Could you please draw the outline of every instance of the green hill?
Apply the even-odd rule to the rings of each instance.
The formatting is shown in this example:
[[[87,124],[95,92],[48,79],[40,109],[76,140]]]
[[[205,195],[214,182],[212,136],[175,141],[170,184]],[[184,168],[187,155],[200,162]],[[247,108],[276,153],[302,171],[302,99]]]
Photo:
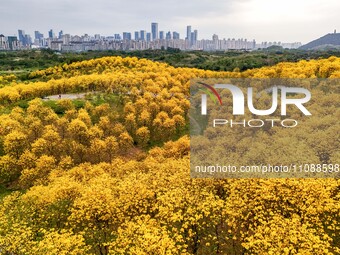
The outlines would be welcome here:
[[[340,33],[329,33],[324,36],[310,42],[300,47],[300,49],[309,50],[323,49],[336,48],[340,48]]]

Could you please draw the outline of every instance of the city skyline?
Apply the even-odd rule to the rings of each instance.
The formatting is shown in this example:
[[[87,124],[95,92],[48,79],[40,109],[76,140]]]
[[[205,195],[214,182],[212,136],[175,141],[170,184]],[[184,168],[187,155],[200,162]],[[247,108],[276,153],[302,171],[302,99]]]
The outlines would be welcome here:
[[[93,38],[100,37],[108,38],[113,37],[119,40],[137,40],[153,41],[165,39],[181,39],[188,40],[191,45],[194,41],[214,39],[215,35],[221,39],[238,39],[235,37],[231,36],[227,38],[221,37],[217,34],[211,34],[211,36],[207,38],[199,38],[198,33],[198,29],[190,25],[186,25],[185,33],[181,34],[175,30],[171,30],[167,31],[165,30],[159,29],[159,22],[151,22],[150,30],[145,29],[130,31],[125,31],[120,33],[116,33],[109,35],[104,35],[97,33],[92,34],[88,33],[80,34],[79,33],[73,34],[64,31],[63,29],[55,31],[55,30],[51,28],[46,32],[38,30],[34,30],[33,36],[25,30],[21,28],[17,29],[17,33],[12,35],[7,35],[0,32],[3,36],[13,36],[18,38],[18,40],[22,42],[26,40],[25,36],[34,42],[34,39],[41,39],[45,38],[58,39],[62,39],[63,35],[80,36],[80,37],[84,36],[95,37]],[[254,38],[248,38],[238,38],[240,39],[253,40],[257,40]],[[266,40],[260,43],[271,42]],[[279,40],[273,42],[283,42]],[[335,33],[336,29],[332,32]]]
[[[132,32],[125,32],[111,36],[103,36],[99,34],[92,35],[86,34],[80,36],[68,34],[61,30],[57,33],[52,29],[48,30],[47,37],[39,31],[34,30],[34,39],[30,34],[26,34],[23,29],[18,29],[18,36],[5,36],[0,33],[0,50],[13,50],[35,48],[49,48],[58,51],[77,51],[100,50],[132,50],[161,49],[174,48],[182,50],[201,50],[205,51],[224,50],[255,50],[261,48],[265,48],[276,45],[285,48],[297,48],[301,46],[301,42],[290,42],[290,43],[278,41],[270,42],[266,41],[257,44],[255,39],[239,38],[225,38],[221,39],[217,34],[213,34],[211,39],[206,38],[202,39],[198,39],[198,29],[189,25],[186,26],[186,33],[182,39],[177,31],[172,31],[165,32],[159,30],[159,24],[156,22],[151,22],[150,32],[143,30]]]
[[[150,22],[157,21],[158,24],[162,24],[162,28],[158,27],[158,31],[178,31],[181,35],[185,35],[186,24],[190,24],[194,27],[199,27],[199,38],[211,38],[212,34],[217,34],[222,38],[253,38],[259,41],[299,41],[306,43],[320,36],[333,31],[340,22],[340,18],[337,13],[340,8],[340,2],[333,0],[328,0],[326,6],[322,0],[302,0],[298,1],[288,0],[284,2],[273,0],[228,0],[217,0],[213,2],[206,0],[196,1],[190,0],[186,1],[172,0],[145,1],[129,0],[124,1],[112,0],[99,0],[95,1],[83,0],[68,1],[64,0],[55,1],[47,0],[43,2],[36,0],[27,1],[21,0],[13,0],[2,3],[0,7],[0,15],[2,19],[1,33],[8,35],[17,35],[17,29],[23,29],[28,34],[33,34],[35,30],[47,32],[51,28],[56,31],[63,30],[71,34],[99,34],[107,36],[126,31],[134,32],[147,28],[151,30],[149,26]]]
[[[146,30],[142,30],[133,32],[123,32],[123,34],[114,34],[114,36],[101,36],[100,34],[90,35],[86,34],[81,36],[68,34],[61,30],[56,34],[51,28],[48,32],[47,38],[39,31],[34,31],[34,39],[22,29],[18,29],[18,36],[5,36],[0,33],[0,50],[15,50],[35,48],[48,48],[56,51],[69,52],[76,51],[76,52],[92,50],[129,50],[163,49],[174,48],[184,50],[201,50],[205,51],[234,50],[253,50],[267,48],[276,45],[284,48],[295,49],[301,46],[300,42],[289,43],[279,42],[263,42],[257,45],[255,39],[249,40],[246,38],[236,38],[220,39],[215,33],[212,37],[212,40],[198,38],[198,30],[187,24],[185,38],[180,38],[180,34],[175,31],[166,33],[158,30],[158,23],[152,21],[151,26],[151,33]],[[131,35],[134,34],[134,39]]]

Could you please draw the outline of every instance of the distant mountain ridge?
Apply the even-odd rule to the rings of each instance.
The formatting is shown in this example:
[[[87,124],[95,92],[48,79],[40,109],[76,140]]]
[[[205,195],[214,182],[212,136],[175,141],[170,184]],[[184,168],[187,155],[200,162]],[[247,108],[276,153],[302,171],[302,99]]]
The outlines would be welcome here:
[[[323,36],[304,45],[299,48],[299,49],[310,50],[316,49],[331,48],[340,48],[340,33],[330,33]]]

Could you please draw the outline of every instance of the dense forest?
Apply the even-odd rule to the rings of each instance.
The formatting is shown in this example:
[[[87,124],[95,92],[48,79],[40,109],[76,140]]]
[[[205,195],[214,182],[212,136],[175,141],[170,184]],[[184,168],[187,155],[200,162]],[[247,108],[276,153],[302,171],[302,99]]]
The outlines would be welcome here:
[[[109,56],[134,57],[143,58],[166,63],[176,67],[192,67],[206,70],[225,71],[231,71],[236,70],[243,71],[248,69],[274,65],[280,62],[296,62],[300,60],[305,60],[325,58],[332,56],[340,57],[340,50],[319,51],[291,50],[276,46],[273,46],[266,49],[253,51],[227,51],[215,52],[193,51],[181,51],[177,49],[133,51],[93,51],[78,53],[65,53],[55,52],[49,49],[36,50],[10,51],[6,51],[0,52],[0,73],[16,73],[23,74],[20,79],[25,79],[28,72],[33,70],[42,69],[57,65],[61,65],[65,63],[69,64],[74,62]]]
[[[1,63],[3,70],[28,68],[26,73],[5,72],[0,79],[0,254],[34,255],[133,254],[139,255],[162,254],[302,254],[340,254],[340,180],[332,178],[306,179],[208,179],[190,178],[189,98],[191,81],[198,78],[340,78],[340,59],[334,56],[321,59],[319,53],[293,52],[218,53],[150,51],[118,54],[124,55],[99,57],[101,53],[91,53],[71,55],[57,54],[49,51],[5,53]],[[338,134],[340,126],[340,87],[336,84],[315,88],[316,99],[309,106],[323,118],[307,121],[297,134],[295,144],[289,133],[281,128],[266,130],[245,137],[233,132],[223,146],[233,155],[248,162],[261,162],[263,154],[267,153],[266,142],[280,136],[277,146],[302,146],[303,157],[316,163],[340,163],[340,142]],[[54,100],[49,96],[70,93],[86,93],[85,97],[75,100],[63,98]],[[270,155],[278,162],[290,162],[292,153],[274,154]],[[25,66],[19,54],[29,54],[23,58],[29,66]],[[230,147],[234,140],[238,141],[239,147]],[[142,54],[129,58],[124,54]],[[255,66],[244,66],[247,60]]]

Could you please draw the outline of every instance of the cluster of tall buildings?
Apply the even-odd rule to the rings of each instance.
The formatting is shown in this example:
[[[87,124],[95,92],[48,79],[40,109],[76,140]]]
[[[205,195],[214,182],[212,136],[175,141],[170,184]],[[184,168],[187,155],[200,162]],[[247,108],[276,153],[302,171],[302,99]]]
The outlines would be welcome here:
[[[49,48],[56,51],[69,52],[77,52],[93,50],[123,50],[128,51],[135,50],[158,49],[176,48],[182,50],[201,50],[205,51],[234,50],[252,50],[260,48],[266,48],[270,46],[277,45],[286,48],[297,48],[301,46],[301,43],[264,42],[257,45],[255,40],[239,39],[220,39],[214,34],[211,39],[198,39],[198,29],[193,29],[190,25],[186,27],[186,34],[185,38],[181,38],[179,33],[175,31],[171,32],[159,31],[158,23],[152,22],[150,31],[144,30],[136,31],[132,34],[131,32],[125,32],[111,36],[102,36],[98,34],[91,36],[87,34],[80,36],[76,35],[64,34],[62,30],[55,34],[52,29],[48,31],[48,36],[46,37],[38,31],[34,31],[34,40],[30,35],[25,34],[24,30],[18,30],[18,37],[14,36],[8,36],[0,35],[0,50],[15,50],[35,48]]]
[[[179,33],[175,31],[173,32],[169,31],[167,32],[163,31],[159,31],[158,27],[158,23],[151,23],[151,32],[147,32],[147,30],[144,30],[136,31],[135,30],[133,38],[131,32],[123,32],[122,36],[121,38],[120,34],[115,34],[114,37],[115,40],[121,40],[126,41],[124,40],[132,41],[130,40],[137,41],[144,41],[148,42],[160,40],[165,40],[180,39],[180,35]]]

